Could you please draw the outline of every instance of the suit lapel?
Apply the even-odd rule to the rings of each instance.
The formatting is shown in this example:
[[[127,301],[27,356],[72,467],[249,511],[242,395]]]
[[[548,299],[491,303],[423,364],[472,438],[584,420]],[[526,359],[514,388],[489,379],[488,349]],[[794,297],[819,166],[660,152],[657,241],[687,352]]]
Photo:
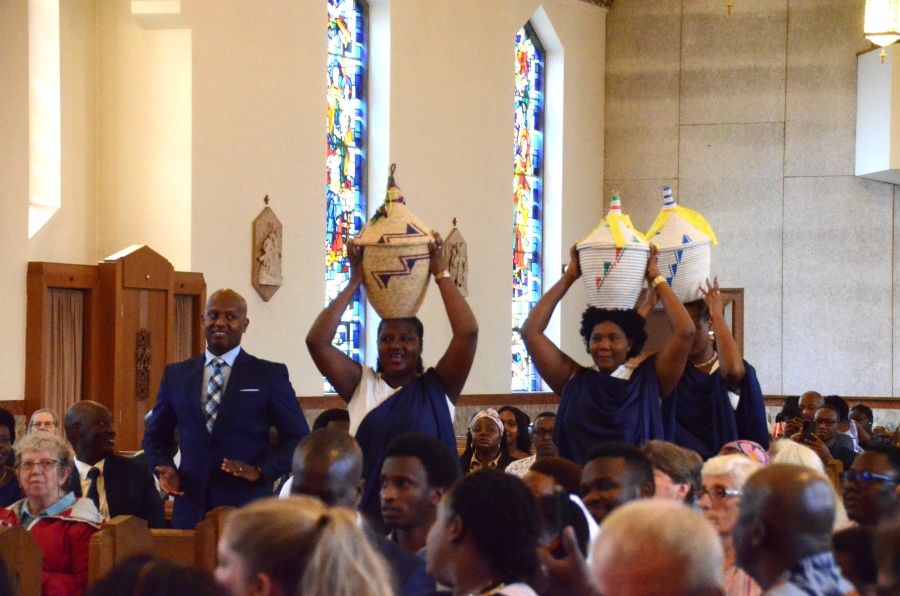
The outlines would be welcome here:
[[[106,496],[107,506],[109,510],[110,518],[114,517],[121,511],[120,506],[124,499],[120,491],[126,488],[126,484],[121,476],[123,472],[119,468],[119,463],[122,456],[111,455],[106,458],[104,465],[104,488]]]
[[[242,388],[246,387],[251,371],[251,367],[247,365],[251,358],[242,348],[238,354],[233,363],[221,402],[218,409],[216,420],[213,426],[212,435],[217,434],[217,430],[223,426],[222,423],[233,408],[235,403],[239,400],[238,394]]]
[[[79,498],[83,496],[82,493],[80,476],[77,467],[72,462],[71,468],[72,472],[69,481],[71,489],[75,496]]]
[[[203,403],[203,399],[206,389],[203,385],[203,380],[205,360],[205,352],[195,358],[191,365],[190,372],[188,376],[188,403],[193,403],[197,406],[190,408],[196,415],[205,429],[206,419]]]

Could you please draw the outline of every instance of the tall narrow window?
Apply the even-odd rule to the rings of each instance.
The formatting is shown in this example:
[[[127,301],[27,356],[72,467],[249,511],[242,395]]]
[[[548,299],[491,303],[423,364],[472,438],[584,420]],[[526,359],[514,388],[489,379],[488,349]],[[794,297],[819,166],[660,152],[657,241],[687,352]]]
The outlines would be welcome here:
[[[327,115],[327,157],[326,161],[327,181],[326,190],[327,206],[326,229],[326,306],[346,286],[350,277],[350,267],[346,244],[363,228],[365,214],[365,167],[366,111],[367,22],[364,4],[359,0],[328,0]],[[343,314],[333,342],[340,350],[358,362],[363,360],[363,330],[365,310],[361,294],[357,292],[352,302]],[[334,392],[333,387],[325,380],[325,392]]]
[[[542,202],[543,90],[544,51],[530,24],[526,24],[516,35],[514,125],[515,132],[513,202],[514,232],[513,236],[512,315],[512,391],[538,391],[541,387],[540,378],[524,346],[519,330],[541,296],[542,288]]]

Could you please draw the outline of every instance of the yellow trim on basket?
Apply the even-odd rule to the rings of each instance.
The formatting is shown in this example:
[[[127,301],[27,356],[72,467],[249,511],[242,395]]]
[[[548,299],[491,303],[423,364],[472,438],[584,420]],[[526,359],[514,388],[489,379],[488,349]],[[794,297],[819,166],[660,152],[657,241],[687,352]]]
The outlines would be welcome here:
[[[601,228],[605,222],[609,224],[610,231],[616,246],[620,248],[625,247],[628,243],[622,234],[621,227],[621,223],[626,226],[639,238],[646,243],[648,243],[645,236],[634,227],[628,215],[617,213],[613,213],[607,215],[591,232],[577,242],[576,245],[582,244],[591,236]]]
[[[678,206],[672,209],[663,209],[659,214],[651,227],[646,234],[646,238],[651,238],[660,231],[672,214],[676,214],[712,239],[712,244],[717,246],[717,239],[715,234],[710,225],[701,214],[688,208]]]

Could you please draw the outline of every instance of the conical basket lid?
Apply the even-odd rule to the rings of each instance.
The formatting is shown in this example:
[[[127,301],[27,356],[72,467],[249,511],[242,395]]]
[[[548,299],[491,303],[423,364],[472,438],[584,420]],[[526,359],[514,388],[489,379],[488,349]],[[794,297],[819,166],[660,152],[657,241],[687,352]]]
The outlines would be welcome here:
[[[649,246],[643,235],[634,228],[628,215],[623,214],[621,208],[621,198],[618,194],[614,194],[611,199],[610,209],[607,215],[591,233],[577,243],[577,248],[588,247],[627,247],[643,248],[649,250]]]
[[[389,186],[384,203],[360,232],[356,238],[356,244],[364,246],[407,245],[414,245],[427,244],[433,239],[432,230],[410,211],[406,205],[405,200],[391,175]]]
[[[683,247],[691,245],[711,242],[717,244],[715,235],[711,227],[702,215],[692,210],[679,206],[674,200],[671,188],[667,186],[663,188],[663,207],[655,222],[646,235],[648,240],[655,243],[662,249],[677,247]]]

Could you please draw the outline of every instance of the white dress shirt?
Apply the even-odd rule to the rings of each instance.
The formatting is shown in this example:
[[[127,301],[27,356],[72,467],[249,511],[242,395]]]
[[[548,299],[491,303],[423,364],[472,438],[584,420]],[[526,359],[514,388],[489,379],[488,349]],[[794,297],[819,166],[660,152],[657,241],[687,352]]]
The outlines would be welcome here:
[[[96,484],[99,496],[99,504],[98,508],[101,515],[106,519],[110,519],[108,504],[105,491],[104,470],[105,460],[102,460],[91,466],[80,461],[76,458],[73,459],[80,478],[81,490],[82,498],[87,498],[91,481],[88,477],[88,473],[92,467],[97,468],[100,472]]]

